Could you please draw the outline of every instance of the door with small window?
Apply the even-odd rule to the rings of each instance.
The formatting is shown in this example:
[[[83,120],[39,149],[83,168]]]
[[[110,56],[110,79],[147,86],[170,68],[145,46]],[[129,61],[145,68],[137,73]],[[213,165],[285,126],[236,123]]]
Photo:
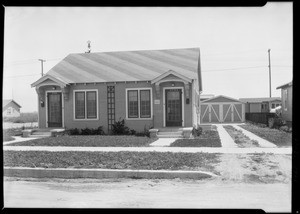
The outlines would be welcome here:
[[[62,94],[59,92],[50,92],[52,93],[47,93],[47,99],[48,107],[47,105],[48,111],[48,127],[62,127]]]
[[[165,108],[166,114],[166,126],[182,126],[182,90],[180,89],[166,89],[165,93],[165,97],[166,109]]]

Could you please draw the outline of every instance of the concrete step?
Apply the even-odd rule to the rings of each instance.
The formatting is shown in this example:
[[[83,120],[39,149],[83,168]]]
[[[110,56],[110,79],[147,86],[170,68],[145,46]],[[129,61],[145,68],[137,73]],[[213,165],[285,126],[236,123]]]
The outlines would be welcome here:
[[[52,136],[50,135],[30,135],[27,137],[32,138],[44,138]]]
[[[171,135],[162,135],[158,134],[157,137],[160,138],[183,138],[183,136],[181,135],[173,135],[175,134]]]
[[[182,131],[170,132],[163,132],[159,131],[158,134],[161,135],[182,135],[183,132]]]
[[[51,132],[46,132],[34,131],[36,132],[32,132],[31,135],[40,135],[51,136]]]

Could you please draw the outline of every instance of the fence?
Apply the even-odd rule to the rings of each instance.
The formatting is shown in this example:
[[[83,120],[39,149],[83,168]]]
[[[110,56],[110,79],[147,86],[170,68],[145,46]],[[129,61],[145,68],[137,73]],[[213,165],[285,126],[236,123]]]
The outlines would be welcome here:
[[[268,125],[268,122],[269,118],[275,118],[276,116],[276,114],[274,113],[263,112],[261,113],[245,113],[245,119],[249,121],[256,122],[254,123],[259,123],[263,124]]]

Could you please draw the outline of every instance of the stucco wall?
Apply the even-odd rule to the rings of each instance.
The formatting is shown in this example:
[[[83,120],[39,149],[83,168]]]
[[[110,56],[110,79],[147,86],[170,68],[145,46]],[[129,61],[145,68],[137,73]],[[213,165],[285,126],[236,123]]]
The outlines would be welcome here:
[[[155,88],[151,84],[150,82],[139,82],[126,83],[92,84],[79,84],[70,86],[69,97],[67,100],[63,99],[63,116],[64,120],[63,123],[65,128],[95,128],[102,126],[106,133],[108,128],[107,107],[107,86],[111,85],[115,85],[115,118],[117,122],[120,119],[125,119],[126,125],[132,129],[139,131],[153,127],[158,128],[163,127],[164,116],[163,95],[164,87],[172,87],[171,83],[167,82],[160,84],[160,103],[155,105],[153,101],[157,100]],[[152,98],[153,118],[149,119],[126,119],[126,88],[152,88]],[[73,106],[74,98],[73,96],[74,90],[80,90],[83,89],[98,89],[98,114],[99,116],[97,120],[74,120],[74,111]],[[184,127],[192,127],[192,86],[190,86],[190,103],[187,105],[184,99]],[[40,128],[46,128],[46,102],[45,93],[41,95],[45,97],[45,105],[43,108],[39,103],[39,124]],[[184,98],[185,97],[184,83],[179,82],[174,82],[174,87],[183,87]],[[52,90],[52,86],[44,86],[45,91]],[[59,91],[60,87],[57,87],[57,91]]]

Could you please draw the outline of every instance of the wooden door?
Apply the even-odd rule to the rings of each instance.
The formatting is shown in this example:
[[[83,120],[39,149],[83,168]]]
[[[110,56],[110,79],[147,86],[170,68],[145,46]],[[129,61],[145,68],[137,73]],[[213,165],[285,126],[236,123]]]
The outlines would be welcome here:
[[[60,92],[50,92],[52,93],[48,93],[47,99],[48,105],[48,127],[62,127],[62,96]]]
[[[167,89],[165,92],[165,96],[166,110],[165,108],[166,114],[166,126],[182,126],[182,90],[180,89]]]

